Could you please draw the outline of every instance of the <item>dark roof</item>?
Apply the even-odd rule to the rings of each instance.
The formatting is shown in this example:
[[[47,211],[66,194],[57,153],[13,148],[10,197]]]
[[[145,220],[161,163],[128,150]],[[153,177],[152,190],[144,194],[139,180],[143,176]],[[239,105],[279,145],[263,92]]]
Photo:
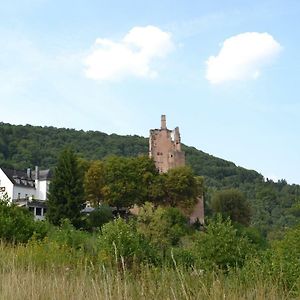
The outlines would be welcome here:
[[[31,188],[35,188],[35,171],[31,172],[31,176],[28,176],[27,171],[14,170],[12,169],[1,168],[2,170],[13,184],[19,186]],[[39,170],[39,180],[44,180],[51,179],[52,177],[52,172],[49,170]]]
[[[45,170],[39,170],[39,180],[48,180],[52,178],[52,174],[53,175],[51,170],[49,169]],[[30,177],[35,178],[35,171],[32,171],[32,176]]]

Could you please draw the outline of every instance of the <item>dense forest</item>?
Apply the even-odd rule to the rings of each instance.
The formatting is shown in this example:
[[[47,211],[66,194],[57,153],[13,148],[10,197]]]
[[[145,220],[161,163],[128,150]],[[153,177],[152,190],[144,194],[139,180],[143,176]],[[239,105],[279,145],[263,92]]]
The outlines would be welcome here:
[[[0,166],[18,169],[24,169],[38,165],[42,168],[52,168],[56,165],[58,155],[65,146],[71,146],[82,158],[90,160],[102,159],[110,155],[114,155],[130,157],[148,153],[148,139],[137,136],[122,136],[114,134],[109,135],[98,131],[87,131],[49,127],[13,125],[0,123]],[[186,146],[182,147],[186,153],[187,164],[191,166],[196,175],[204,176],[206,189],[206,215],[211,213],[210,201],[213,194],[216,190],[231,188],[236,188],[243,192],[251,205],[252,215],[251,223],[265,234],[272,236],[286,227],[297,225],[300,214],[300,199],[298,193],[299,185],[290,185],[284,180],[277,182],[269,180],[265,181],[262,175],[255,171],[240,167],[231,162],[213,156],[191,147]]]

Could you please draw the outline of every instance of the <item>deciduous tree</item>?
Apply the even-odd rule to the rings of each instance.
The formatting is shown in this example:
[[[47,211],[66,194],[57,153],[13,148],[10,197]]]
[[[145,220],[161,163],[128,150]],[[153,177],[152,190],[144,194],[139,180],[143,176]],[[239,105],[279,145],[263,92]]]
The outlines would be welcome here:
[[[251,212],[250,207],[245,197],[239,190],[235,189],[227,189],[229,190],[224,190],[216,192],[213,197],[212,202],[212,208],[214,213],[220,213],[224,217],[230,217],[231,221],[237,222],[244,225],[249,225],[250,220],[251,216]]]
[[[105,182],[104,167],[104,163],[101,161],[97,160],[92,162],[89,168],[85,174],[84,180],[84,184],[85,196],[86,200],[90,202],[93,207],[98,207],[104,200],[104,190]]]

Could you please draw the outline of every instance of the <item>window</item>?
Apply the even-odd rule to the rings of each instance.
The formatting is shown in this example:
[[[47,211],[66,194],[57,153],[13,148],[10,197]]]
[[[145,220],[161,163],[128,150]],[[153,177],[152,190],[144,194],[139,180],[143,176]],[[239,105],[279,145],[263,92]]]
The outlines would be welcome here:
[[[43,210],[43,214],[44,216],[47,212],[47,208],[44,208]]]
[[[41,216],[42,214],[42,208],[38,207],[36,207],[36,216]]]
[[[19,192],[18,195],[17,199],[20,199],[21,195]]]

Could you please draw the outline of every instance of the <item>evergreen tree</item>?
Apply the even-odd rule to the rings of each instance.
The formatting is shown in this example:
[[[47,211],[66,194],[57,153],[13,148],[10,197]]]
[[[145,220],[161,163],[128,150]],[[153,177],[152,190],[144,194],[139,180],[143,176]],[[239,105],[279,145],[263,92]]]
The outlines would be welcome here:
[[[60,154],[57,165],[55,169],[54,176],[49,187],[48,208],[47,217],[50,222],[56,225],[59,225],[62,219],[69,219],[74,226],[79,227],[80,225],[80,212],[84,206],[83,172],[80,170],[78,158],[74,151],[66,147]]]

